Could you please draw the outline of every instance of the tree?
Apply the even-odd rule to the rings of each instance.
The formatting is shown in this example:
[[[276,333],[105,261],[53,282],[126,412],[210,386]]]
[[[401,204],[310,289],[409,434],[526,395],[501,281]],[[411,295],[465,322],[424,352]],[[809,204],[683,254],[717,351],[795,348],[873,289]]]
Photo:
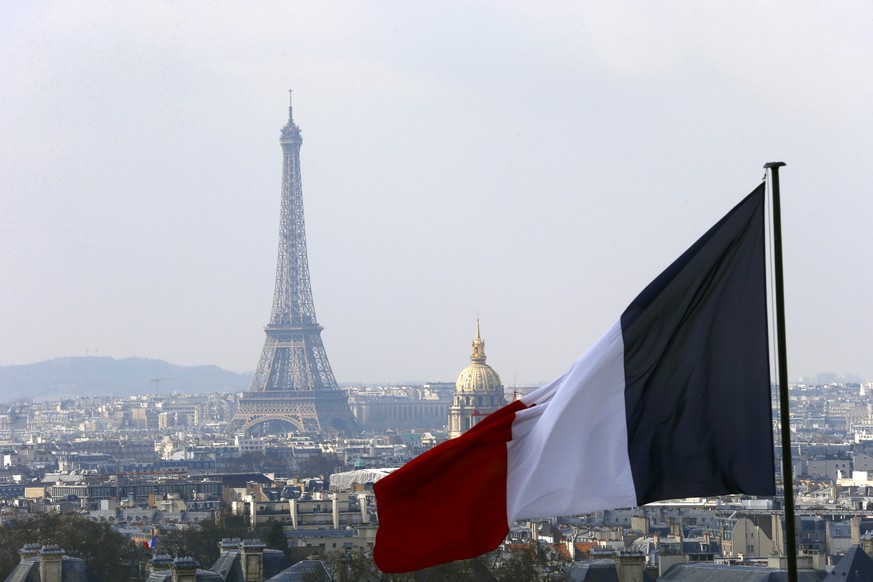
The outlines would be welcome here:
[[[300,476],[307,477],[321,476],[326,477],[335,472],[344,468],[343,464],[337,455],[332,453],[328,454],[318,453],[309,456],[299,461],[298,466]]]
[[[282,550],[284,553],[288,548],[287,538],[285,537],[283,529],[280,523],[274,519],[270,519],[267,523],[259,525],[255,530],[255,536],[263,542],[267,548]]]
[[[190,556],[201,564],[205,568],[210,567],[218,558],[220,554],[219,542],[225,538],[244,538],[249,531],[244,522],[236,526],[236,520],[225,511],[216,518],[205,520],[197,524],[193,524],[183,529],[168,530],[159,534],[157,542],[157,553],[164,553],[174,556]]]
[[[76,514],[33,514],[6,520],[6,527],[0,527],[0,579],[5,579],[20,561],[19,550],[26,544],[55,544],[64,549],[66,555],[83,559],[88,569],[98,582],[125,582],[137,579],[141,564],[148,559],[144,549],[135,545],[108,525],[95,522]]]
[[[521,544],[511,546],[505,551],[495,551],[488,554],[484,557],[489,570],[499,582],[535,582],[541,579],[537,558],[537,548],[532,544]]]
[[[477,557],[469,560],[462,560],[440,564],[432,567],[416,571],[413,575],[416,582],[431,582],[481,580],[489,580],[487,569]]]
[[[370,554],[358,549],[347,552],[328,552],[319,558],[325,563],[327,573],[304,573],[302,579],[306,582],[416,582],[415,573],[391,574],[381,572],[376,566]]]

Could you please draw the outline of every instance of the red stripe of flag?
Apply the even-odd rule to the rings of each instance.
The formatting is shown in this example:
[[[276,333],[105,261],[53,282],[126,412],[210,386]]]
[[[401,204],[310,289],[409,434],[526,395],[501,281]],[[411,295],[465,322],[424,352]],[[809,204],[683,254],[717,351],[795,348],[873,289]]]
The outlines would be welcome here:
[[[449,561],[471,558],[491,550],[502,542],[509,530],[506,513],[507,443],[512,437],[512,425],[517,411],[527,407],[520,401],[515,401],[486,417],[463,435],[445,442],[421,455],[374,484],[379,522],[374,550],[375,563],[384,572],[401,572],[420,569]],[[457,520],[456,515],[473,515],[473,520]]]

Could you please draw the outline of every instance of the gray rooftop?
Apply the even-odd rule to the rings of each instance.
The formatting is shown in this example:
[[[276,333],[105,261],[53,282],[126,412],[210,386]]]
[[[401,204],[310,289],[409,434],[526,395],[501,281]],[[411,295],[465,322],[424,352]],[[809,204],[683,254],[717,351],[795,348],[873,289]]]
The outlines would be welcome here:
[[[266,579],[266,582],[299,582],[316,579],[330,580],[332,578],[323,561],[317,560],[303,560],[279,573],[272,577]]]
[[[209,570],[197,569],[196,576],[196,582],[223,582],[221,576]],[[146,580],[146,582],[172,582],[172,570],[161,570],[151,573],[150,575]]]
[[[5,580],[5,582],[40,582],[39,556],[22,560]],[[63,556],[62,561],[62,582],[89,582],[88,572],[86,568],[84,560],[77,558],[67,556]]]
[[[237,549],[230,549],[222,552],[217,560],[211,567],[211,571],[216,572],[220,577],[220,579],[226,582],[243,582],[243,575],[240,560],[240,551]],[[263,550],[263,571],[265,579],[268,579],[272,576],[280,572],[289,565],[289,561],[282,551],[268,548]]]
[[[839,580],[846,582],[863,582],[873,580],[873,561],[858,545],[854,545],[847,552],[825,579],[826,581]]]
[[[787,571],[757,566],[734,566],[706,563],[688,563],[674,565],[662,576],[658,578],[658,582],[698,582],[702,580],[709,582],[788,582]],[[825,576],[824,572],[809,570],[799,570],[798,575],[798,582],[821,582]]]

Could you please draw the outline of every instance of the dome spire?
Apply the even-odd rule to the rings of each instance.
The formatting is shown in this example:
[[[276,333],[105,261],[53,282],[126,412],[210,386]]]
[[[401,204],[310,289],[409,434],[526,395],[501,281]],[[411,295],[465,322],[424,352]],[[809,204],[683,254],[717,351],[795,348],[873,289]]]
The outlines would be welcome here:
[[[484,341],[481,339],[479,321],[479,319],[477,315],[476,324],[476,336],[472,343],[472,347],[471,362],[476,363],[483,363],[486,361],[486,357],[484,349],[485,345]]]

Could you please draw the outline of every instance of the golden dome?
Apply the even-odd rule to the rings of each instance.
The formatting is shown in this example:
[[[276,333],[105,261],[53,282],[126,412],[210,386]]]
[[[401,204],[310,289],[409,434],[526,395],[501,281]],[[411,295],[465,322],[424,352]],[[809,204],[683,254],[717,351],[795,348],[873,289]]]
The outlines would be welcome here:
[[[503,391],[503,387],[499,376],[495,370],[485,363],[486,357],[484,349],[486,343],[480,338],[479,321],[477,317],[476,336],[472,343],[471,363],[461,372],[456,382],[455,392],[459,393]]]

